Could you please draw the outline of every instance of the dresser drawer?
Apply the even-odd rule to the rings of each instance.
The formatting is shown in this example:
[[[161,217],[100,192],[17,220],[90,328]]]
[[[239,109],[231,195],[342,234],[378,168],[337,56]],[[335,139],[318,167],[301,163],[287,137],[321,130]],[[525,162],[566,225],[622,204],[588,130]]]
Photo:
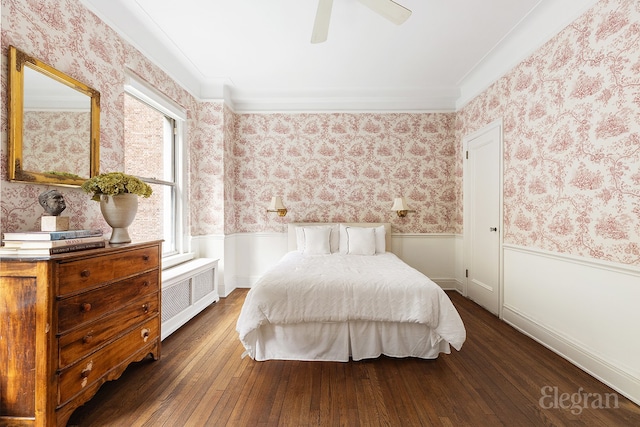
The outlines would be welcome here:
[[[147,247],[120,253],[103,255],[98,257],[82,259],[75,261],[58,263],[58,283],[60,295],[71,293],[106,282],[136,274],[145,269],[159,268],[159,253],[157,247]]]
[[[160,322],[159,316],[156,316],[95,353],[81,362],[64,370],[59,374],[58,385],[58,405],[62,405],[72,398],[86,387],[95,382],[115,368],[124,362],[131,362],[127,360],[133,354],[159,338]]]
[[[159,302],[157,293],[135,301],[127,306],[98,320],[64,335],[59,338],[59,368],[62,369],[93,352],[114,338],[147,319],[159,315]]]
[[[63,333],[68,330],[87,322],[90,322],[104,315],[117,310],[126,305],[131,301],[145,295],[157,292],[159,288],[158,277],[158,271],[152,271],[136,276],[71,297],[63,299],[58,302],[58,333]]]

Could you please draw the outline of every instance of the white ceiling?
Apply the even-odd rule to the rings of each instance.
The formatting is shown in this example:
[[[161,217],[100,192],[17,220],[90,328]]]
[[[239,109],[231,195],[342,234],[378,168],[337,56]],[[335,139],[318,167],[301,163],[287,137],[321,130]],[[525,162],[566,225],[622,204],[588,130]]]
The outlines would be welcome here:
[[[356,0],[334,0],[328,39],[325,43],[311,45],[310,40],[318,0],[81,0],[85,5],[199,99],[224,99],[237,111],[291,110],[452,111],[459,108],[590,7],[597,0],[397,0],[414,13],[400,26],[391,23]]]

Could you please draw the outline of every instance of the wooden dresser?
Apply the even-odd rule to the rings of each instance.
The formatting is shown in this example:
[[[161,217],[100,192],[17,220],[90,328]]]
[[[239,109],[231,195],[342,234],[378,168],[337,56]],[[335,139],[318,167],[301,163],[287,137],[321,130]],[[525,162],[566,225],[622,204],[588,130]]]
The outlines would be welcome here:
[[[91,398],[105,381],[117,379],[131,362],[141,360],[150,355],[156,360],[160,358],[161,343],[160,320],[161,301],[160,280],[161,241],[114,246],[47,257],[0,258],[0,426],[26,425],[45,426],[65,426],[73,411]]]

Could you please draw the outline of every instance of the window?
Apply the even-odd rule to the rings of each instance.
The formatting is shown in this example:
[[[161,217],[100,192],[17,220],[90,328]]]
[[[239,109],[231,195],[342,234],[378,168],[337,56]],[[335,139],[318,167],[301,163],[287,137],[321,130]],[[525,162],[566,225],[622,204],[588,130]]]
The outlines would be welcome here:
[[[153,187],[153,194],[149,199],[139,198],[138,212],[135,221],[128,229],[133,240],[163,240],[163,267],[169,267],[189,258],[186,247],[184,218],[186,218],[184,198],[182,133],[186,116],[184,111],[141,81],[130,76],[125,87],[124,106],[125,125],[124,138],[125,173],[139,177]]]

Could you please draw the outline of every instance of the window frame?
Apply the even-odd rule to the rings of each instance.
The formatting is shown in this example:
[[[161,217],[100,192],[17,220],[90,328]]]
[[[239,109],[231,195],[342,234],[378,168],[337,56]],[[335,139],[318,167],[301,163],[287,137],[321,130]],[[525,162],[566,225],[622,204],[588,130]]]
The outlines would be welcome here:
[[[126,72],[124,90],[128,94],[173,119],[174,123],[174,162],[175,202],[175,251],[162,257],[162,268],[165,269],[195,258],[195,254],[191,250],[187,234],[189,213],[189,208],[187,190],[187,179],[186,126],[187,114],[185,109],[141,79],[130,72]],[[143,179],[148,182],[166,185],[168,182],[161,180]]]

